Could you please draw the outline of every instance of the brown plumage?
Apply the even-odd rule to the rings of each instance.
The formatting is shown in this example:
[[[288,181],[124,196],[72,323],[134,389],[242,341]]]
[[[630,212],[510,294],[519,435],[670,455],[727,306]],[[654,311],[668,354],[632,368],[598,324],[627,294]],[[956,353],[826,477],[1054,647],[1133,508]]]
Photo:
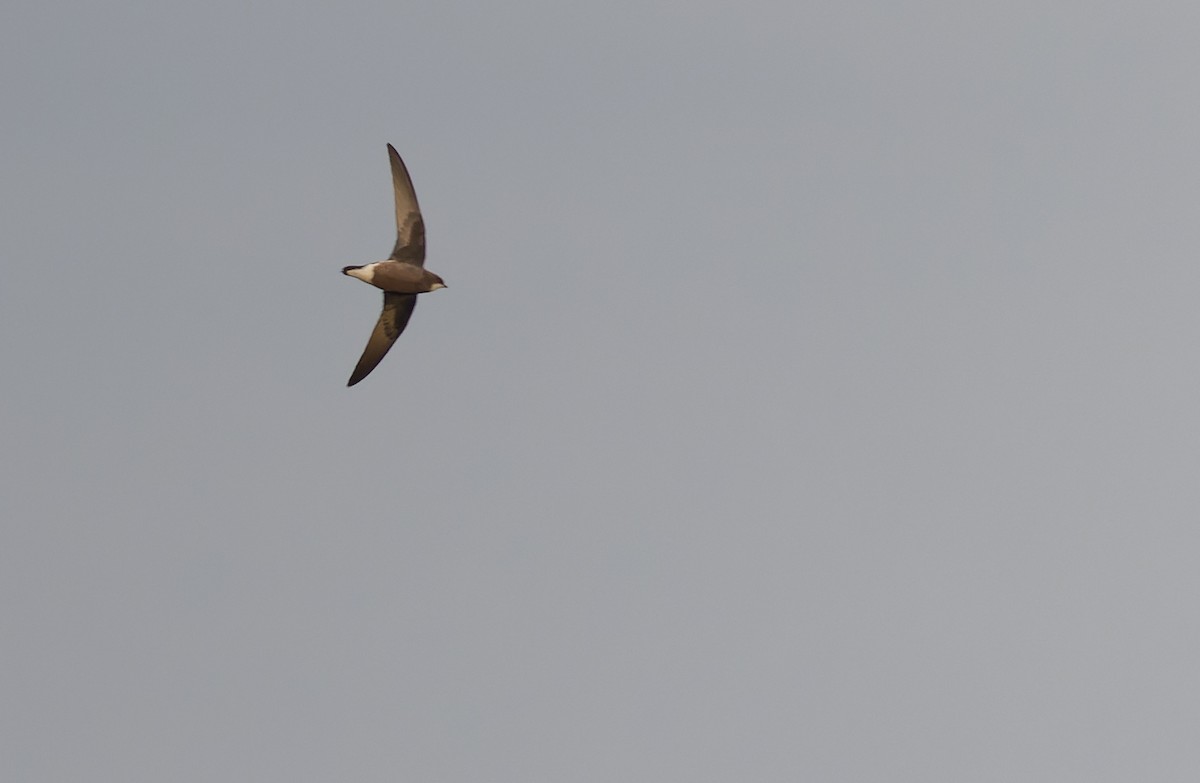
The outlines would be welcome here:
[[[446,287],[441,277],[423,268],[425,253],[425,233],[423,220],[409,174],[397,151],[389,143],[388,148],[393,180],[397,231],[397,239],[391,257],[387,260],[361,266],[346,266],[342,273],[360,279],[385,291],[383,309],[364,351],[348,382],[348,386],[353,386],[367,376],[379,363],[404,329],[415,307],[417,295]]]

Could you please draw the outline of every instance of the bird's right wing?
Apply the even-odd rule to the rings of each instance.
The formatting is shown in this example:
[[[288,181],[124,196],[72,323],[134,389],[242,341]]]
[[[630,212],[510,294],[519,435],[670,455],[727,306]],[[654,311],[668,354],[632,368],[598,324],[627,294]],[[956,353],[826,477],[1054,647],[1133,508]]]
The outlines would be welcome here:
[[[385,292],[383,309],[366,347],[348,382],[347,386],[353,386],[367,376],[379,363],[405,328],[415,307],[417,295]]]
[[[390,259],[408,262],[422,267],[425,257],[425,231],[422,217],[413,186],[405,165],[393,146],[389,143],[388,148],[393,180],[397,231],[397,239]]]

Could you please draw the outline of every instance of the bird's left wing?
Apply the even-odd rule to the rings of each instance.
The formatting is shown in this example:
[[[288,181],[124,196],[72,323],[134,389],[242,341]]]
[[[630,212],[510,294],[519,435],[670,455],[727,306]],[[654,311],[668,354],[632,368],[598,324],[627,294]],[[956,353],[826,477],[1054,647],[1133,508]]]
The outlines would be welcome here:
[[[348,382],[348,386],[355,385],[368,375],[380,362],[405,328],[415,307],[417,295],[385,292],[383,309],[366,347]]]

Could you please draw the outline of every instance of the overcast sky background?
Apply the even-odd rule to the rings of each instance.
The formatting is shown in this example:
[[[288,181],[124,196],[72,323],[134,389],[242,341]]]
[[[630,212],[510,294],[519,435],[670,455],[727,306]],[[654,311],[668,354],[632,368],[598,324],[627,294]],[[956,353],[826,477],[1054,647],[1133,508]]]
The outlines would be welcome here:
[[[0,24],[0,513],[0,778],[6,781],[1065,781],[1196,781],[1200,750],[1200,5],[1180,2],[602,2],[76,3],[17,0]],[[426,217],[430,266],[450,287],[423,298],[406,333],[366,382],[344,387],[377,316],[381,296],[338,270],[385,257],[395,241],[386,142],[407,160]]]

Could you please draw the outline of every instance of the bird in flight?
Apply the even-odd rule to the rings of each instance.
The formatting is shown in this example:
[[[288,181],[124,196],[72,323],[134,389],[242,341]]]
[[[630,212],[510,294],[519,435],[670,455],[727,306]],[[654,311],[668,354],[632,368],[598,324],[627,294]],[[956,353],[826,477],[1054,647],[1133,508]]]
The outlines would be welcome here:
[[[353,386],[365,378],[379,363],[405,328],[415,307],[417,295],[446,287],[441,277],[424,269],[425,247],[424,225],[413,186],[405,165],[393,146],[389,143],[388,148],[394,189],[397,237],[390,259],[359,266],[345,266],[342,272],[383,290],[383,310],[364,351],[347,384]]]

